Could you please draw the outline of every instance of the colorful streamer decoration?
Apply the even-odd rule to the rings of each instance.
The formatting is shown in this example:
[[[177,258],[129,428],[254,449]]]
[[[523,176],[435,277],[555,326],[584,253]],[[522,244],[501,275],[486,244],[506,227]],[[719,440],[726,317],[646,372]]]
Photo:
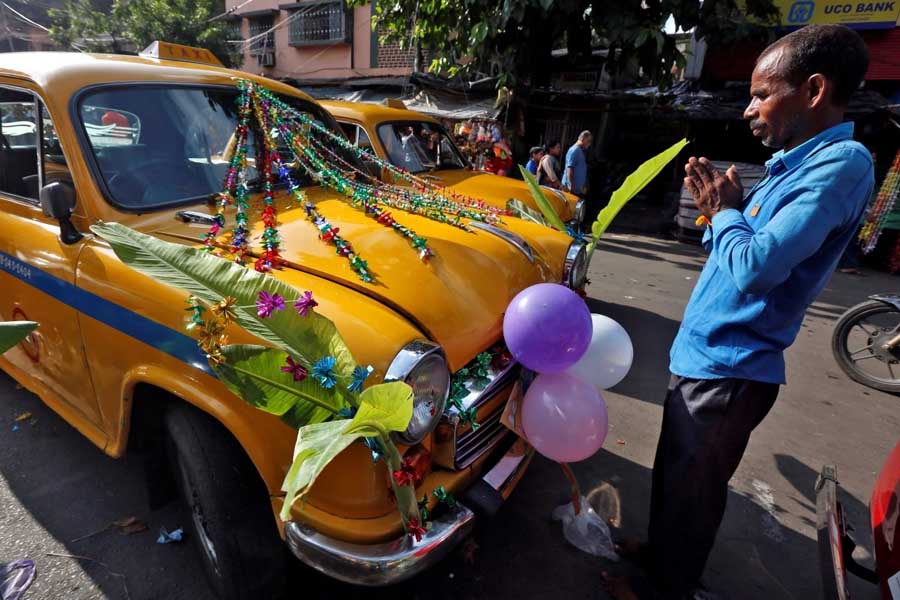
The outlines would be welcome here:
[[[864,223],[859,233],[858,238],[863,254],[869,254],[874,250],[882,233],[888,217],[894,209],[900,190],[900,152],[898,152],[880,188],[878,193],[867,212]],[[895,256],[900,251],[895,249]],[[900,256],[896,257],[900,264]]]
[[[365,259],[356,253],[352,245],[313,203],[309,202],[292,174],[300,170],[325,187],[339,193],[349,205],[406,239],[422,261],[426,261],[435,254],[426,239],[401,223],[392,211],[414,214],[471,232],[464,219],[502,225],[501,215],[506,212],[480,200],[456,193],[405,171],[352,144],[309,115],[296,109],[266,89],[243,80],[238,82],[238,122],[230,149],[226,151],[229,164],[222,190],[216,200],[215,222],[204,237],[204,246],[208,251],[221,254],[224,243],[217,241],[226,225],[225,213],[229,206],[235,206],[234,226],[226,247],[232,258],[242,265],[249,252],[249,231],[247,219],[251,198],[248,176],[251,133],[255,156],[252,165],[262,182],[261,217],[264,228],[261,237],[262,251],[255,254],[254,268],[263,273],[281,267],[280,238],[274,188],[278,181],[286,186],[294,202],[305,209],[308,219],[317,228],[320,240],[331,245],[363,282],[371,283],[376,280]],[[362,169],[342,152],[377,163],[407,185],[396,185],[381,181]]]

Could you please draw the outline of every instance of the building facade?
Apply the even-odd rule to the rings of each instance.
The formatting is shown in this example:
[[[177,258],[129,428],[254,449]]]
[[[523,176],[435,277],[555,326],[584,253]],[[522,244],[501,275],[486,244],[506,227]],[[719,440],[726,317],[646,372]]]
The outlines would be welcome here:
[[[343,0],[303,0],[287,3],[276,0],[227,0],[227,7],[232,13],[236,40],[244,40],[239,44],[243,58],[242,70],[278,79],[290,79],[304,81],[410,75],[415,65],[415,49],[401,48],[399,44],[381,45],[378,41],[378,32],[372,30],[371,5],[349,9]]]

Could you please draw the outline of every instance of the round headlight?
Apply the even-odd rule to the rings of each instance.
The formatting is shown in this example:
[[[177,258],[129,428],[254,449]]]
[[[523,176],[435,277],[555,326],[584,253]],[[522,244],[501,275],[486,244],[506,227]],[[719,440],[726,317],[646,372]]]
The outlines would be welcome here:
[[[587,258],[587,244],[575,241],[571,243],[568,249],[565,261],[564,284],[573,289],[580,289],[585,285],[587,278],[588,263]]]
[[[585,199],[579,199],[575,205],[573,217],[573,221],[578,224],[582,223],[586,214],[587,204]]]
[[[398,441],[410,445],[420,442],[436,427],[443,413],[450,387],[450,374],[446,359],[440,346],[426,341],[417,341],[409,344],[401,350],[392,362],[385,376],[385,381],[404,381],[412,388],[414,396],[413,411],[412,417],[406,431],[397,434]]]

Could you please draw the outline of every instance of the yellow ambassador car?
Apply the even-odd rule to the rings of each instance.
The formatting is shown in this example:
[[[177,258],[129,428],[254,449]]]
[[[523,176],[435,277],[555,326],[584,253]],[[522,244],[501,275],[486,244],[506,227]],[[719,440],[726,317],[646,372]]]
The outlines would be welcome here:
[[[0,320],[35,320],[41,325],[27,340],[1,357],[0,366],[111,457],[135,450],[145,456],[153,505],[174,499],[178,491],[191,516],[188,534],[197,544],[213,588],[223,598],[269,598],[284,574],[284,541],[301,561],[334,577],[357,584],[383,585],[410,577],[438,560],[472,528],[476,513],[495,511],[518,482],[533,453],[499,421],[520,369],[512,360],[492,365],[486,387],[472,385],[463,405],[476,409],[479,429],[454,414],[416,410],[403,451],[414,454],[421,477],[419,497],[442,485],[460,501],[438,518],[420,541],[405,535],[390,493],[384,461],[374,462],[367,447],[356,443],[331,463],[285,524],[277,518],[284,495],[280,487],[291,461],[296,432],[274,416],[256,409],[235,396],[214,376],[197,344],[185,331],[185,294],[129,268],[88,228],[97,221],[118,222],[167,241],[197,246],[212,222],[210,197],[220,190],[228,164],[222,158],[236,123],[237,80],[248,78],[338,132],[334,119],[307,95],[279,82],[225,69],[207,52],[158,44],[138,57],[73,53],[4,53],[0,82]],[[405,213],[402,220],[427,238],[436,255],[429,263],[420,261],[404,241],[301,173],[295,174],[311,201],[342,229],[378,277],[377,285],[361,282],[334,249],[317,239],[317,230],[280,187],[277,198],[285,266],[273,275],[299,290],[314,290],[321,314],[333,320],[359,363],[375,366],[371,381],[404,380],[413,385],[416,403],[446,401],[450,375],[501,341],[503,311],[517,292],[537,282],[562,282],[574,288],[583,285],[586,267],[584,245],[547,228],[515,219],[469,232]],[[230,333],[236,344],[254,340],[242,330]]]
[[[324,100],[320,103],[334,116],[352,142],[394,165],[456,192],[485,200],[489,204],[505,209],[510,198],[518,200],[534,210],[538,209],[525,182],[507,177],[473,170],[439,121],[431,116],[415,111],[370,103]],[[585,201],[572,194],[544,186],[544,193],[562,220],[577,225],[584,220],[586,207]],[[382,173],[372,165],[366,165],[381,178],[390,179],[390,173]]]

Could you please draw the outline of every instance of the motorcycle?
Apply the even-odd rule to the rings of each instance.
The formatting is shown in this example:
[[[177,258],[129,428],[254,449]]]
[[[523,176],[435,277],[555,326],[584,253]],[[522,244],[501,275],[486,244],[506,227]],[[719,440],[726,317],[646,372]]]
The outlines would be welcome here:
[[[839,366],[854,381],[885,392],[900,393],[900,295],[891,294],[871,295],[869,300],[848,309],[836,323],[832,338],[832,351]]]

